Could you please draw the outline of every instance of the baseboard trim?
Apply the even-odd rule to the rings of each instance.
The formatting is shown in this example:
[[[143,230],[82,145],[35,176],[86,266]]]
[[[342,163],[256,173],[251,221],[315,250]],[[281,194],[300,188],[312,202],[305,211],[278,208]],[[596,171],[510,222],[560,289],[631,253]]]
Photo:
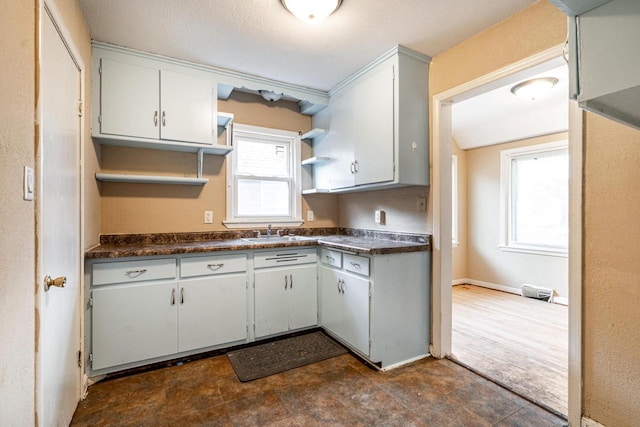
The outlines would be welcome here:
[[[486,288],[505,292],[518,295],[522,295],[521,289],[493,283],[467,278],[463,278],[461,279],[456,279],[452,280],[452,286],[467,284],[473,285]],[[568,298],[564,297],[554,296],[552,303],[568,306],[569,302]]]
[[[582,417],[581,422],[581,427],[606,427],[605,425],[601,424],[596,421],[586,417]]]

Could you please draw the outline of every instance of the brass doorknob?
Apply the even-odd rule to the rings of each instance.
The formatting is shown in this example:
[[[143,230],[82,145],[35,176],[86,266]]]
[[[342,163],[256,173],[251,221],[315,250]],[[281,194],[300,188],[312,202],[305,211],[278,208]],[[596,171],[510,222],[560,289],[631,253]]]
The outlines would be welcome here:
[[[44,279],[44,283],[45,291],[48,291],[50,287],[54,286],[57,287],[63,287],[66,283],[67,279],[63,276],[52,279],[51,276],[47,275]]]

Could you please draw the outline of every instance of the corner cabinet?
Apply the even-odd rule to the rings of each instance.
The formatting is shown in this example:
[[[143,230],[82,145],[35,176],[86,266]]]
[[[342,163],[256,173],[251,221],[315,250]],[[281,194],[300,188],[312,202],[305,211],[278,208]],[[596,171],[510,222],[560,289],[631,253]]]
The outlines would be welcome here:
[[[428,56],[398,46],[379,58],[371,64],[331,90],[329,106],[312,117],[314,127],[331,129],[319,144],[314,145],[314,155],[328,160],[314,167],[314,188],[328,189],[332,192],[341,192],[429,184],[428,71],[430,60]]]
[[[367,256],[336,250],[321,248],[320,253],[321,260],[319,286],[319,324],[330,334],[373,364],[382,369],[387,369],[424,357],[428,354],[429,332],[429,252],[420,252]]]

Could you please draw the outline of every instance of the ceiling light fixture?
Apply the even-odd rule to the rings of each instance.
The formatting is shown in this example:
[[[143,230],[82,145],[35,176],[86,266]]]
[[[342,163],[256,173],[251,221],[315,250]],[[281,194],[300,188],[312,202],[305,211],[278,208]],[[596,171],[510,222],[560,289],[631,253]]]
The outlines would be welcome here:
[[[259,90],[260,95],[267,101],[270,102],[275,102],[280,100],[284,95],[283,93],[277,93],[272,91],[264,90]]]
[[[301,20],[307,22],[314,23],[322,21],[338,9],[342,3],[342,0],[280,0],[282,4],[288,11]]]
[[[511,88],[511,92],[515,95],[524,99],[530,100],[534,100],[546,94],[558,83],[558,79],[550,77],[544,77],[542,78],[536,78],[518,83]]]

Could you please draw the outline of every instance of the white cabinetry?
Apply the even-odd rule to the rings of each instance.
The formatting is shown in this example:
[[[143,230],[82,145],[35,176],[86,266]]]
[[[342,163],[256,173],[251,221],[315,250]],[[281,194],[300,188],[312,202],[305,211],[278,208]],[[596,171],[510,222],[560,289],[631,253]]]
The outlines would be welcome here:
[[[92,267],[93,278],[90,294],[90,326],[92,365],[92,371],[106,372],[137,365],[159,358],[235,342],[245,341],[247,337],[247,283],[246,272],[247,258],[245,254],[223,255],[180,258],[181,275],[177,275],[177,258],[167,258],[95,263]]]
[[[254,275],[255,283],[254,297],[255,305],[255,336],[259,338],[294,330],[317,325],[317,258],[315,249],[301,249],[264,252],[256,253],[254,260],[255,271]]]
[[[640,2],[633,0],[593,1],[552,0],[557,6],[570,15],[569,41],[570,47],[569,59],[571,82],[571,97],[577,100],[582,108],[628,125],[640,130],[640,57],[637,52],[640,41]]]
[[[428,252],[415,252],[399,254],[364,256],[323,248],[321,252],[319,318],[320,326],[345,344],[382,369],[388,368],[426,356],[428,352],[429,334],[429,265]]]
[[[329,161],[316,166],[314,172],[314,188],[327,188],[334,192],[353,191],[411,185],[429,185],[428,138],[428,71],[429,57],[398,46],[385,54],[371,64],[331,90],[329,106],[313,116],[313,125],[330,129],[323,141],[314,148],[314,156],[329,157]]]

